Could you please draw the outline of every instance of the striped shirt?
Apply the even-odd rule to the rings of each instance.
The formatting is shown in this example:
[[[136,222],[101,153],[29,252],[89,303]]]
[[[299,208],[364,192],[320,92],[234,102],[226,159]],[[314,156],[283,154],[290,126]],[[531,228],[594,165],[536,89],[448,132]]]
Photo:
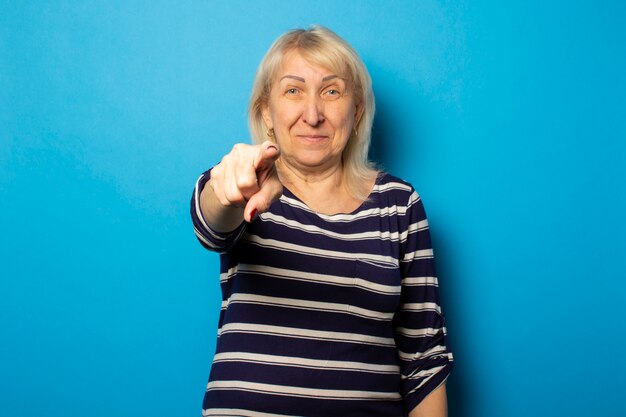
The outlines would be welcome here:
[[[324,215],[313,211],[286,188],[279,200],[250,224],[244,223],[231,233],[218,233],[207,224],[200,212],[199,195],[210,175],[208,171],[198,179],[192,200],[191,213],[196,235],[203,246],[220,254],[220,278],[222,299],[216,351],[203,404],[203,416],[404,416],[424,398],[445,381],[452,367],[452,356],[446,345],[446,329],[439,304],[438,283],[435,273],[427,219],[420,198],[411,185],[388,174],[380,174],[368,200],[350,214]]]

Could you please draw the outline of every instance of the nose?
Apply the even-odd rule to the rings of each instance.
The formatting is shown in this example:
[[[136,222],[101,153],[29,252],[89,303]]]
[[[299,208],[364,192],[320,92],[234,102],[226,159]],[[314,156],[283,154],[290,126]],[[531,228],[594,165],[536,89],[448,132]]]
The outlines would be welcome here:
[[[323,112],[323,102],[320,97],[315,96],[307,99],[304,105],[303,113],[302,118],[304,122],[311,126],[316,126],[320,124],[325,120]]]

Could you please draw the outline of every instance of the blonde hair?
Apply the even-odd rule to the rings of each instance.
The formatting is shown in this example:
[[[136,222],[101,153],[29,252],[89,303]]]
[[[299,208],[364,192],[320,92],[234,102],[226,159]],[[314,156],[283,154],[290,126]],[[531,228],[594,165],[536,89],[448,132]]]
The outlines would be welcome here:
[[[355,128],[356,134],[352,134],[343,153],[343,170],[345,183],[352,194],[363,201],[371,190],[365,190],[363,184],[373,178],[376,174],[373,164],[367,159],[371,137],[371,131],[375,110],[375,105],[370,76],[364,64],[354,49],[344,40],[329,29],[319,26],[312,26],[308,29],[294,29],[280,36],[272,45],[260,63],[255,77],[249,104],[249,129],[254,142],[261,143],[268,139],[262,110],[268,103],[272,85],[287,53],[296,50],[309,62],[329,69],[346,80],[349,87],[353,92],[356,106],[362,106],[362,114]]]

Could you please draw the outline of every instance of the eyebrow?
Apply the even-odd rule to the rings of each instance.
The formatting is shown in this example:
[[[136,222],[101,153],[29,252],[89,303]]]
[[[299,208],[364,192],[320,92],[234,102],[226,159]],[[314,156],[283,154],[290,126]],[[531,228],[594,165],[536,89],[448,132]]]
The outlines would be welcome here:
[[[280,79],[281,81],[286,78],[294,79],[301,82],[306,82],[304,78],[293,75],[285,75]],[[333,74],[334,75],[329,75],[323,78],[321,82],[325,82],[335,78],[338,78],[338,76]]]

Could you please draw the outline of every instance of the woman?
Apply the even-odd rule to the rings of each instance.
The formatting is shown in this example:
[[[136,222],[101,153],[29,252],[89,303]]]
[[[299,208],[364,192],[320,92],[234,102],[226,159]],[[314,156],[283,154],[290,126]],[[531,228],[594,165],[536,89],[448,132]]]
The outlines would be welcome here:
[[[220,253],[223,301],[219,324],[217,348],[206,393],[203,416],[262,416],[446,416],[445,382],[452,366],[452,356],[446,348],[445,328],[439,305],[427,220],[419,197],[408,183],[373,169],[367,158],[375,106],[369,74],[357,54],[345,41],[326,28],[314,27],[285,33],[272,46],[261,63],[254,82],[249,111],[251,131],[256,145],[237,144],[215,167],[201,176],[196,185],[191,211],[196,233],[203,246]]]

